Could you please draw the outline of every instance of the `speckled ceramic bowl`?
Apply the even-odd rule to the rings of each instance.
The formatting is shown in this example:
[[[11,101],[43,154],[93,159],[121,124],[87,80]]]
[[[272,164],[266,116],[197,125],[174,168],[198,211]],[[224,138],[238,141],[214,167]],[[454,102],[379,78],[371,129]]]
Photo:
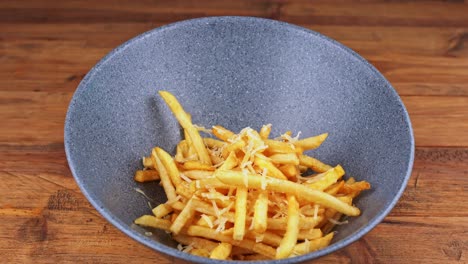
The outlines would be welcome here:
[[[221,124],[235,131],[247,126],[259,129],[262,124],[273,123],[273,136],[286,130],[301,131],[304,137],[329,132],[329,138],[313,155],[330,164],[342,164],[347,173],[372,184],[372,190],[366,192],[356,200],[356,205],[363,211],[361,216],[350,220],[349,224],[340,226],[331,246],[310,254],[270,263],[292,263],[313,259],[345,247],[371,230],[390,212],[404,190],[412,168],[414,152],[414,141],[409,117],[397,93],[377,70],[357,54],[340,44],[318,33],[296,26],[271,20],[242,17],[212,17],[179,22],[144,33],[115,49],[94,67],[81,82],[70,104],[65,124],[65,146],[70,168],[82,191],[99,212],[110,222],[130,237],[158,251],[190,261],[208,263],[220,262],[179,252],[167,233],[153,230],[153,236],[145,236],[145,230],[132,224],[134,219],[150,212],[146,200],[133,189],[141,188],[157,202],[165,202],[165,194],[157,183],[139,184],[133,181],[133,172],[141,167],[141,157],[149,154],[152,147],[157,145],[172,152],[181,137],[178,123],[157,94],[158,90],[165,89],[175,94],[193,118],[194,123],[208,126]]]

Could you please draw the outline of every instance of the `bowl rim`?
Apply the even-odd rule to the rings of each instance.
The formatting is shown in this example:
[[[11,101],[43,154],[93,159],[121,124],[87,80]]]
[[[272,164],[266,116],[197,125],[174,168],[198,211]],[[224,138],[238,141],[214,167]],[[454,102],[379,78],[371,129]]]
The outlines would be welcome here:
[[[123,51],[134,43],[140,41],[153,34],[156,34],[169,29],[200,23],[214,22],[239,21],[255,23],[265,23],[269,24],[273,27],[282,27],[307,34],[311,34],[320,39],[342,50],[361,62],[382,80],[397,100],[404,114],[404,120],[407,125],[410,138],[410,155],[408,164],[402,184],[397,193],[390,202],[387,207],[383,209],[363,227],[346,238],[334,243],[323,249],[299,256],[278,260],[256,261],[256,263],[272,263],[276,264],[297,263],[319,258],[343,248],[358,240],[378,225],[390,212],[394,207],[403,193],[406,187],[411,174],[414,163],[415,149],[415,143],[413,129],[409,115],[400,97],[394,88],[382,74],[369,62],[354,51],[335,40],[315,31],[285,22],[265,18],[244,16],[213,16],[209,17],[203,17],[184,20],[152,29],[134,37],[112,50],[97,63],[91,69],[84,77],[75,91],[68,108],[65,120],[64,133],[64,141],[66,157],[71,172],[81,191],[87,199],[100,214],[109,222],[122,232],[131,238],[150,248],[167,255],[188,261],[200,263],[232,263],[237,261],[230,261],[214,260],[189,254],[155,241],[150,238],[139,233],[117,218],[87,191],[81,178],[77,173],[73,162],[71,156],[69,137],[69,132],[72,121],[70,116],[74,109],[75,104],[78,99],[80,94],[84,92],[90,79],[100,70],[101,66],[117,54]]]

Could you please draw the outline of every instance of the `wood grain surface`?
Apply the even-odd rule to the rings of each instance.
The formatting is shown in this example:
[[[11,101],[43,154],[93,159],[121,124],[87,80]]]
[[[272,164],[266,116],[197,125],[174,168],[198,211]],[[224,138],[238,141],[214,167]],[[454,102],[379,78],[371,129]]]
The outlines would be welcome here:
[[[283,0],[199,1],[111,1],[1,0],[0,6],[0,263],[183,263],[179,260],[158,253],[130,239],[102,218],[80,192],[67,165],[63,143],[63,127],[68,104],[80,80],[95,63],[116,46],[143,32],[168,23],[185,19],[206,16],[233,15],[265,17],[294,23],[323,33],[354,49],[376,66],[395,87],[408,109],[413,125],[417,144],[414,168],[410,181],[402,198],[388,217],[371,232],[355,243],[313,263],[468,263],[468,4],[463,1],[297,1]]]

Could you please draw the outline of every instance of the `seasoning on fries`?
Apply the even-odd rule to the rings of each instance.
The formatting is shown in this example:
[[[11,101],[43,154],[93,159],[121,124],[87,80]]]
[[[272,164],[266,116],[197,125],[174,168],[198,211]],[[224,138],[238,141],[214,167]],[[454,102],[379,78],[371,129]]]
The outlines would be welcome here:
[[[211,132],[216,138],[202,137],[199,132],[206,130],[192,123],[191,117],[172,94],[166,91],[158,92],[171,110],[183,129],[185,137],[176,147],[176,153],[174,157],[159,147],[152,149],[151,156],[142,158],[144,169],[136,172],[134,178],[137,182],[160,180],[167,197],[167,202],[156,206],[152,211],[153,215],[144,215],[134,221],[137,225],[152,228],[156,228],[171,232],[174,239],[180,243],[178,248],[191,254],[214,259],[231,260],[254,260],[281,259],[309,253],[327,247],[333,239],[333,226],[347,222],[339,222],[341,216],[360,216],[360,210],[353,205],[353,200],[364,190],[370,189],[370,183],[363,181],[358,182],[353,179],[344,180],[345,171],[341,165],[331,166],[302,152],[316,149],[327,139],[328,133],[301,139],[292,136],[290,130],[277,139],[270,138],[271,124],[265,125],[258,131],[248,127],[236,134],[228,129],[219,125],[213,126]],[[311,171],[315,171],[314,175],[307,175]]]

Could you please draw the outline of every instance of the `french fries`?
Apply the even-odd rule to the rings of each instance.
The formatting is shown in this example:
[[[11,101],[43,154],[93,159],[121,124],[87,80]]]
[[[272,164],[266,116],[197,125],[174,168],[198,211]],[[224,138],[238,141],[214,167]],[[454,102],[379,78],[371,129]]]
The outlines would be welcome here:
[[[333,238],[334,225],[347,223],[339,221],[342,215],[351,216],[359,216],[360,210],[353,205],[353,200],[363,191],[371,188],[367,181],[356,181],[352,178],[344,180],[345,170],[339,164],[333,167],[303,152],[317,148],[328,138],[328,133],[302,139],[288,131],[275,140],[270,137],[271,124],[265,125],[258,131],[248,128],[243,129],[237,134],[222,126],[216,125],[209,131],[193,124],[191,115],[185,111],[173,95],[165,91],[159,92],[184,130],[184,139],[177,144],[174,157],[160,147],[153,148],[149,157],[143,157],[144,170],[135,171],[134,180],[140,183],[159,180],[167,196],[167,202],[157,205],[152,211],[152,215],[144,215],[133,221],[142,227],[161,229],[171,233],[173,237],[179,244],[178,248],[184,252],[203,257],[222,260],[258,260],[281,259],[309,253],[327,247]],[[218,139],[199,136],[199,130],[212,134]],[[310,176],[306,174],[311,169],[319,174]]]

